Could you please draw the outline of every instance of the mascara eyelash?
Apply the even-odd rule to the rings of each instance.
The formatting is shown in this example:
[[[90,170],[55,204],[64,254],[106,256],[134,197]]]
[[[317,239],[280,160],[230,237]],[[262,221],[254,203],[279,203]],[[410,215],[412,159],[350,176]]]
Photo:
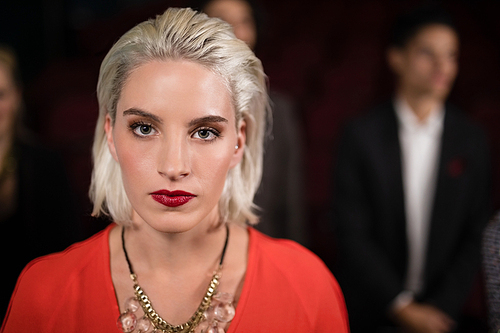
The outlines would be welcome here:
[[[204,130],[212,132],[216,137],[221,137],[221,133],[216,129],[211,127],[201,127],[195,130],[195,132],[198,132]]]

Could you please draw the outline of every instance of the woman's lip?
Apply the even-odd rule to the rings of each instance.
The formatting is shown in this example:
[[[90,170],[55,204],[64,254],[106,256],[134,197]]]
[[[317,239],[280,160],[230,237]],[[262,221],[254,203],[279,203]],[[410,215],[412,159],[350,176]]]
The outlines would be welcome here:
[[[194,194],[188,192],[176,190],[177,191],[160,190],[155,192],[151,193],[152,198],[159,203],[164,205],[168,207],[177,207],[183,205],[187,203],[192,199],[196,197]]]
[[[195,196],[194,194],[187,192],[179,190],[170,191],[168,190],[160,190],[158,191],[150,193],[153,194],[163,195],[170,196]]]

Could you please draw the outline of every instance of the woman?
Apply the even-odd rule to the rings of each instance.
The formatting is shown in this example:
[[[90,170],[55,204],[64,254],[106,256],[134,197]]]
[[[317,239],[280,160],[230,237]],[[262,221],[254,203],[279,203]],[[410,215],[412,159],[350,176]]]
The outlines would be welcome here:
[[[262,145],[267,105],[265,77],[260,62],[243,42],[237,40],[226,23],[188,9],[169,9],[164,14],[137,26],[124,35],[112,48],[102,63],[98,85],[100,112],[94,144],[94,170],[90,192],[94,203],[94,215],[108,214],[116,223],[87,241],[74,245],[64,252],[35,260],[23,271],[12,299],[2,332],[22,331],[33,325],[39,331],[106,331],[141,332],[156,330],[160,332],[313,331],[348,332],[344,300],[335,279],[319,259],[295,242],[271,239],[246,226],[245,222],[255,223],[257,218],[253,211],[252,198],[260,180],[262,157]]]
[[[23,108],[21,79],[17,62],[14,52],[6,46],[0,46],[0,220],[3,238],[0,244],[0,252],[8,254],[3,261],[6,268],[2,272],[3,286],[0,291],[0,314],[4,315],[7,310],[10,297],[16,284],[16,280],[25,265],[35,258],[53,252],[62,250],[76,240],[77,221],[70,194],[70,187],[66,177],[63,164],[58,155],[39,145],[22,125],[21,118]],[[58,207],[57,214],[54,213],[54,207]]]

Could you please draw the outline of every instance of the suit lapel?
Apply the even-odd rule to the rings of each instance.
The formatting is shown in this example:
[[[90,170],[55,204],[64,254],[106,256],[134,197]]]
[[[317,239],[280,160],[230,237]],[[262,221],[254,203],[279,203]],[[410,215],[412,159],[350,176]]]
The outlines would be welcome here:
[[[403,275],[406,269],[407,249],[406,226],[406,221],[404,197],[402,170],[402,162],[401,149],[399,139],[399,126],[393,104],[389,104],[385,118],[386,127],[383,134],[385,154],[384,167],[388,175],[387,182],[385,185],[388,191],[387,196],[388,200],[388,209],[392,210],[393,217],[390,228],[394,233],[394,250],[399,253],[397,256],[400,263],[399,267]]]
[[[465,157],[460,155],[461,139],[461,134],[459,129],[456,125],[456,117],[447,107],[444,122],[436,187],[435,191],[427,247],[425,277],[426,282],[431,281],[436,271],[439,267],[445,254],[445,250],[449,248],[448,243],[455,239],[458,228],[454,227],[456,220],[453,213],[459,209],[460,202],[457,202],[461,181],[465,166]]]

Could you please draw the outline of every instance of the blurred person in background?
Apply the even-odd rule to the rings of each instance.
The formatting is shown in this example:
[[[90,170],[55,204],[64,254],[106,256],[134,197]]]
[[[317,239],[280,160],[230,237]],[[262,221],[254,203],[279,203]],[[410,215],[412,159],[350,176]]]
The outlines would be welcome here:
[[[483,234],[482,255],[486,294],[487,298],[488,325],[491,332],[499,333],[500,329],[500,212],[497,212],[496,214],[488,224],[485,229]]]
[[[303,193],[304,182],[303,169],[304,144],[297,115],[297,111],[291,98],[284,93],[273,91],[271,83],[270,96],[273,108],[273,118],[267,129],[272,133],[265,145],[263,180],[255,198],[256,205],[261,208],[260,221],[256,228],[261,231],[273,237],[292,239],[306,246],[310,246],[310,231],[306,221]],[[258,41],[262,18],[259,10],[254,2],[243,0],[208,0],[210,1],[194,2],[193,7],[198,8],[210,16],[219,18],[229,23],[233,28],[236,37],[245,42],[253,51]]]
[[[489,153],[484,134],[454,107],[445,102],[455,80],[458,69],[459,38],[450,16],[439,8],[427,7],[417,9],[399,17],[394,26],[391,43],[387,53],[388,63],[396,78],[396,90],[393,99],[348,125],[341,140],[335,177],[334,212],[339,248],[338,278],[345,295],[353,332],[392,332],[402,328],[404,332],[457,332],[465,328],[461,311],[479,267],[481,233],[489,215]]]
[[[63,249],[77,239],[78,232],[72,194],[61,159],[53,152],[41,146],[33,136],[22,125],[23,102],[21,77],[15,53],[8,47],[0,45],[0,221],[2,228],[2,238],[0,249],[5,255],[2,276],[4,284],[0,292],[0,312],[4,315],[17,278],[23,267],[31,260],[39,256]]]

